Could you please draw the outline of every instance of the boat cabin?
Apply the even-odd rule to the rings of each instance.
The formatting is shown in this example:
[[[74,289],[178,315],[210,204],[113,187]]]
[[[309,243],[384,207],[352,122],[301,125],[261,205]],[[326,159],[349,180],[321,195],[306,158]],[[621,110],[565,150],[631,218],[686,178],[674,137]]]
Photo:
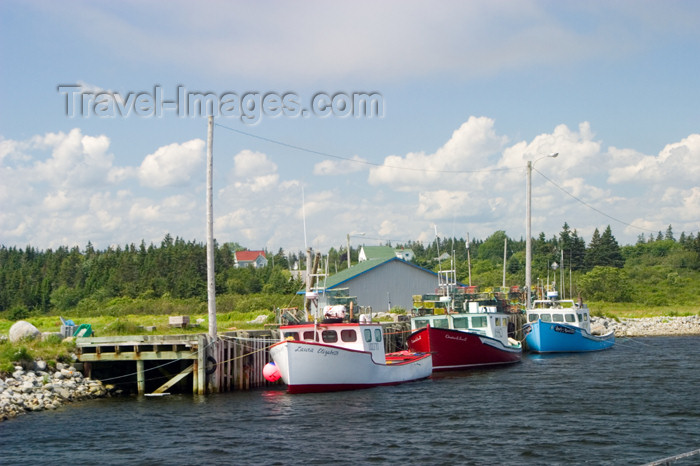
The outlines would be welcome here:
[[[584,305],[580,305],[571,300],[556,300],[547,299],[543,300],[535,300],[531,309],[527,309],[527,319],[529,323],[535,322],[539,320],[546,322],[561,323],[585,329],[590,332],[590,318],[589,309]]]
[[[282,341],[294,341],[315,343],[371,353],[374,362],[382,364],[386,363],[385,347],[382,326],[378,324],[366,323],[306,323],[302,324],[283,326],[280,330],[280,337]]]
[[[477,302],[464,303],[468,312],[438,314],[434,315],[426,315],[414,317],[411,320],[412,331],[425,327],[429,325],[433,328],[442,328],[468,331],[482,335],[502,339],[507,338],[508,332],[508,317],[502,313],[498,312],[497,306],[491,305],[484,306]]]

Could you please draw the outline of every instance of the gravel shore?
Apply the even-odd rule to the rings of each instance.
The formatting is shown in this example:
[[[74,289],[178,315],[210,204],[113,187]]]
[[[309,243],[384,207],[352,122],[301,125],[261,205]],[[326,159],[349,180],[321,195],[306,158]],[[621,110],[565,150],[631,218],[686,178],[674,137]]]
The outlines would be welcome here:
[[[634,318],[623,318],[618,321],[610,318],[592,317],[591,331],[599,333],[606,333],[613,329],[616,337],[637,337],[660,336],[700,335],[700,315],[693,316],[673,317],[662,316],[657,317],[632,319]]]

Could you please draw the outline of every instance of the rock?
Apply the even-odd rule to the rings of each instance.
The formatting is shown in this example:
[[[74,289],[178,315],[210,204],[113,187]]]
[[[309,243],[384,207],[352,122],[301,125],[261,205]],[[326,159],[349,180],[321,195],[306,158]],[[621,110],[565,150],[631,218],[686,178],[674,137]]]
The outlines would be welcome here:
[[[269,316],[263,315],[258,315],[253,321],[249,321],[248,323],[255,324],[262,324],[266,322],[268,317]]]
[[[9,331],[9,339],[11,343],[16,343],[23,339],[34,339],[40,337],[41,333],[35,326],[30,323],[26,321],[18,321],[14,324],[13,324]]]
[[[45,371],[47,367],[47,365],[46,361],[40,360],[36,360],[34,366],[34,370],[37,371]]]
[[[16,416],[21,413],[49,409],[56,409],[64,403],[109,395],[108,390],[98,381],[84,378],[82,374],[73,367],[62,364],[60,371],[52,373],[16,370],[13,376],[4,380],[0,378],[0,421]]]

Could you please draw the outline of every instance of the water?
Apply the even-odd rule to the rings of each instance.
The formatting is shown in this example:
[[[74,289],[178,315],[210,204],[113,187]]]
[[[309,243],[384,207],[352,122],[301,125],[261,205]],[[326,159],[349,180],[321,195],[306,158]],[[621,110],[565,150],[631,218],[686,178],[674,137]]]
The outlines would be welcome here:
[[[504,368],[454,373],[414,383],[349,392],[289,396],[281,387],[200,397],[185,395],[157,398],[104,399],[72,404],[55,411],[31,413],[0,424],[0,464],[130,464],[155,465],[224,464],[327,464],[346,465],[369,464],[414,464],[537,465],[545,464],[638,465],[700,448],[700,337],[620,339],[612,350],[588,354],[545,356],[526,355],[522,363]],[[674,463],[678,465],[700,464],[700,455]]]

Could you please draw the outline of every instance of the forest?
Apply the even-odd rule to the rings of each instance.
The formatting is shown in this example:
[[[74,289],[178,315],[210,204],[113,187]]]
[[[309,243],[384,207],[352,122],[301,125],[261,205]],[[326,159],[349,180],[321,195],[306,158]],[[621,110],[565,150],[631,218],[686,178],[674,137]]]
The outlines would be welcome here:
[[[35,315],[54,315],[70,312],[118,315],[123,312],[160,314],[170,312],[177,306],[207,306],[206,244],[171,237],[168,233],[159,244],[132,244],[97,250],[89,243],[82,249],[78,247],[38,250],[30,245],[23,248],[0,246],[0,318],[14,320]],[[636,244],[619,246],[609,225],[601,232],[596,229],[588,243],[565,223],[559,233],[548,238],[543,232],[533,239],[532,283],[556,282],[567,296],[580,296],[589,302],[631,303],[637,306],[696,306],[700,297],[700,233],[681,234],[676,238],[670,225],[664,233],[639,236]],[[505,231],[497,231],[485,239],[470,239],[468,246],[465,238],[437,238],[429,244],[414,242],[386,245],[413,249],[416,265],[435,271],[449,267],[453,256],[459,282],[485,287],[502,285],[505,255],[506,286],[523,286],[525,278],[525,239],[507,238]],[[292,271],[305,268],[305,251],[266,251],[268,266],[259,269],[234,267],[234,251],[244,249],[236,243],[215,244],[216,293],[219,299],[250,305],[253,298],[258,300],[256,305],[268,308],[294,299],[295,293],[305,286]],[[342,246],[323,253],[330,275],[347,267],[347,249]],[[351,262],[356,263],[359,249],[351,248]]]

